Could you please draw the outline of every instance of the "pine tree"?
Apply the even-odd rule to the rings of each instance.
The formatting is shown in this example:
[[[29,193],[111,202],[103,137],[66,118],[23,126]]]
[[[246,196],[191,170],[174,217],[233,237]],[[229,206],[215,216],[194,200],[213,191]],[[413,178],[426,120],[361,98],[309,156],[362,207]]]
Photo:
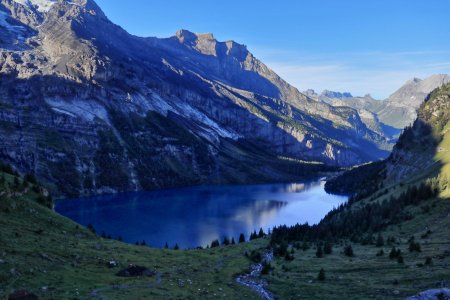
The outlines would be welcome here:
[[[303,251],[307,251],[309,248],[309,247],[308,243],[304,241],[301,246],[301,248]]]
[[[397,251],[395,247],[392,247],[391,252],[390,250],[389,258],[392,259],[396,258],[397,256]]]
[[[223,244],[223,245],[228,246],[230,244],[230,240],[226,237],[224,237]]]
[[[326,242],[324,246],[324,253],[327,254],[331,254],[332,252],[332,247],[331,243],[327,242]]]
[[[354,253],[351,245],[347,245],[344,249],[344,254],[349,257],[353,257],[354,255]]]
[[[263,238],[264,236],[264,232],[262,228],[261,227],[258,234],[258,238]]]
[[[165,244],[164,248],[167,249],[169,248],[168,243],[166,241]]]
[[[179,250],[179,247],[177,243],[176,243],[174,247],[174,250]]]
[[[379,234],[377,238],[376,245],[376,247],[380,247],[384,246],[384,240],[381,234]]]
[[[241,233],[239,237],[238,243],[239,242],[240,243],[244,243],[245,241],[245,237],[243,233]]]
[[[326,279],[325,274],[325,272],[323,268],[319,271],[318,278],[319,281],[324,281]]]
[[[217,240],[213,240],[211,244],[211,248],[219,247],[220,245],[220,244],[219,240],[215,239]]]
[[[235,243],[236,245],[235,240],[233,236],[231,240],[231,245],[235,245]]]
[[[316,257],[321,258],[323,257],[323,250],[321,245],[318,245],[317,248],[316,253]]]

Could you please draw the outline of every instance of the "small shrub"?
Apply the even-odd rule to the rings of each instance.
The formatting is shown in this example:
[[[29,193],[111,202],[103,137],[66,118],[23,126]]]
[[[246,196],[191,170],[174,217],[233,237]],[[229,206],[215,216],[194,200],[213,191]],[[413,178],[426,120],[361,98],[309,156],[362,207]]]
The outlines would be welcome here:
[[[321,258],[323,257],[323,250],[321,245],[318,245],[317,248],[316,253],[316,257]]]
[[[319,272],[318,276],[318,280],[321,281],[325,281],[326,278],[324,269],[322,268]]]
[[[353,257],[354,255],[354,253],[351,245],[347,245],[344,249],[344,254],[349,257]]]

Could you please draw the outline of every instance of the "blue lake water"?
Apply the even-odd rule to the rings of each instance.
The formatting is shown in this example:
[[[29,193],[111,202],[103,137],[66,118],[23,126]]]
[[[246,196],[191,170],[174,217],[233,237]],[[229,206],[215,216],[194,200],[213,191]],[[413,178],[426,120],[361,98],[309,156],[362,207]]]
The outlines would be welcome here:
[[[250,185],[224,186],[202,186],[146,192],[134,192],[58,201],[56,205],[57,212],[83,225],[92,224],[99,234],[104,232],[115,238],[121,236],[124,241],[132,243],[145,240],[147,244],[156,247],[163,247],[166,242],[172,247],[177,243],[181,248],[192,248],[209,244],[215,239],[223,240],[224,236],[238,238],[240,233],[244,233],[247,238],[252,231],[263,228],[266,233],[269,228],[283,224],[290,225],[307,222],[311,224],[319,222],[330,210],[347,201],[347,197],[328,194],[324,191],[324,182],[319,180],[305,183]]]

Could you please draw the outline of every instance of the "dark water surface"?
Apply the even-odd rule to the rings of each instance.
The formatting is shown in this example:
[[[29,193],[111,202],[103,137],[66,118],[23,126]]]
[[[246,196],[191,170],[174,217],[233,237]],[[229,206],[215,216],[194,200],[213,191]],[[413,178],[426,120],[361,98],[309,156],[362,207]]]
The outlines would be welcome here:
[[[110,234],[113,238],[122,237],[124,241],[132,243],[145,240],[147,244],[156,247],[163,247],[166,242],[172,247],[177,243],[181,248],[191,248],[199,246],[205,246],[215,239],[223,240],[225,236],[237,239],[240,233],[244,233],[248,239],[249,232],[263,228],[266,233],[268,229],[278,225],[290,225],[307,222],[311,224],[319,222],[327,212],[348,200],[345,196],[332,195],[325,192],[323,180],[304,183],[252,185],[224,186],[203,186],[146,192],[135,192],[58,201],[56,208],[57,212],[83,225],[92,224],[98,233]]]

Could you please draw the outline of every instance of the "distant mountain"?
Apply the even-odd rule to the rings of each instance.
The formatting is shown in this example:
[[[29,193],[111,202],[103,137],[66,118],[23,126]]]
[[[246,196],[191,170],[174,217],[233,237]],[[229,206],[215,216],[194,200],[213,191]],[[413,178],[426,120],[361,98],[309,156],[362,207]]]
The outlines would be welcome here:
[[[216,183],[285,180],[319,171],[324,164],[338,166],[355,164],[386,157],[392,144],[388,138],[365,124],[356,110],[348,107],[334,107],[326,103],[316,101],[298,91],[251,54],[246,47],[233,41],[219,42],[210,34],[198,34],[185,30],[178,31],[175,36],[163,39],[132,36],[109,20],[93,0],[58,1],[42,0],[0,0],[0,7],[0,141],[0,158],[24,173],[33,172],[61,194],[72,195],[167,187],[211,182]]]
[[[407,127],[400,136],[389,158],[375,164],[365,165],[348,172],[326,184],[330,192],[357,192],[361,189],[369,190],[378,188],[380,182],[393,185],[403,181],[412,182],[423,181],[429,178],[436,178],[440,183],[440,188],[446,196],[450,195],[448,185],[450,156],[449,155],[450,136],[448,129],[450,118],[450,104],[448,100],[450,96],[450,83],[433,90],[422,104],[418,110],[418,116],[411,126]]]
[[[423,102],[427,95],[436,88],[450,82],[450,76],[445,74],[436,74],[422,80],[417,78],[409,80],[387,99],[381,101],[374,99],[369,95],[362,97],[347,97],[342,95],[350,95],[347,93],[332,92],[325,90],[322,94],[318,95],[310,91],[311,97],[315,97],[315,99],[324,102],[333,106],[348,106],[363,112],[364,115],[370,112],[376,116],[381,124],[378,126],[388,125],[386,134],[391,135],[388,133],[396,132],[395,128],[400,130],[409,125],[411,125],[417,116],[417,110]]]
[[[395,92],[387,99],[384,107],[377,112],[380,120],[384,123],[397,128],[403,128],[411,124],[417,116],[417,110],[423,102],[427,95],[436,88],[441,86],[450,82],[450,76],[445,74],[436,74],[422,80],[417,78],[407,81],[400,89]]]

